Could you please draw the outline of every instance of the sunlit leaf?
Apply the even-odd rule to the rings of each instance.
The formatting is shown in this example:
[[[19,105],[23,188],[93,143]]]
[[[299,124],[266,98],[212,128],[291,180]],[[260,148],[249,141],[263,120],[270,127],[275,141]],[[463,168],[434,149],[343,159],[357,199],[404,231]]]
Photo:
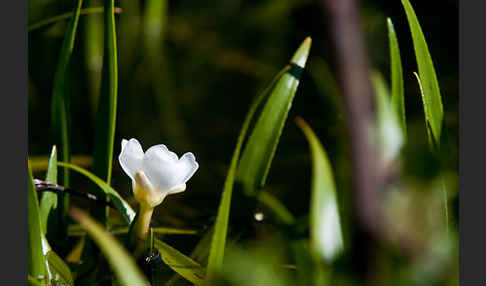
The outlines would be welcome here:
[[[166,264],[180,275],[189,281],[196,285],[202,285],[205,274],[205,269],[201,265],[172,247],[158,239],[154,239],[154,245],[161,254],[162,259]]]
[[[303,120],[298,117],[296,121],[308,140],[311,151],[312,163],[312,187],[310,213],[310,240],[311,248],[323,259],[330,264],[342,253],[343,247],[343,242],[340,218],[333,172],[331,166],[330,161],[324,148],[310,126]]]
[[[57,198],[57,194],[53,192],[45,191],[47,192],[43,192],[40,203],[40,217],[42,228],[43,233],[47,235],[47,225],[49,214],[51,210],[57,208],[57,204],[58,202]],[[57,153],[56,146],[53,146],[48,164],[47,174],[45,180],[53,184],[57,184]]]
[[[289,67],[285,67],[282,71],[277,74],[268,87],[263,90],[255,99],[250,108],[247,114],[239,134],[236,145],[230,165],[223,189],[222,198],[219,207],[213,234],[212,235],[211,245],[209,249],[208,268],[208,276],[205,281],[210,281],[216,272],[221,271],[226,243],[227,232],[233,186],[241,149],[248,129],[250,124],[259,105],[268,94],[275,84],[277,80],[281,78],[283,74],[289,71]]]
[[[404,90],[404,86],[402,66],[399,47],[397,38],[395,30],[392,22],[390,18],[387,19],[390,53],[391,87],[391,103],[398,115],[400,120],[401,128],[403,133],[403,137],[406,138],[406,118],[405,113]]]
[[[291,69],[281,77],[269,97],[243,151],[238,168],[237,179],[242,182],[244,189],[247,194],[255,194],[257,190],[263,186],[279,141],[279,139],[299,83],[300,74],[305,65],[311,46],[311,38],[307,37],[303,42],[291,59]]]
[[[63,162],[58,162],[58,165],[69,168],[85,176],[95,183],[99,188],[114,205],[120,212],[125,219],[127,223],[131,222],[135,216],[135,213],[128,203],[110,186],[108,184],[92,173],[85,169],[75,165]]]
[[[30,169],[30,165],[28,165],[28,274],[37,279],[38,278],[44,279],[47,277],[46,260],[43,250],[43,246],[42,241],[43,237],[40,218],[38,200],[37,194]]]
[[[123,246],[108,232],[104,229],[102,225],[94,220],[82,210],[75,208],[71,208],[70,215],[81,224],[99,247],[101,251],[102,251],[114,273],[117,280],[121,285],[129,286],[146,285],[150,285],[146,278],[136,264],[133,258]]]
[[[67,265],[54,251],[50,250],[51,251],[47,251],[46,256],[48,264],[49,273],[52,279],[58,283],[63,283],[69,285],[74,285],[74,281],[73,276],[70,269]]]
[[[415,13],[409,1],[407,0],[401,0],[406,13],[408,20],[412,36],[415,52],[419,74],[422,85],[422,97],[424,108],[426,123],[430,129],[430,133],[433,137],[433,141],[439,144],[440,141],[443,121],[443,108],[438,81],[431,56],[421,28]]]

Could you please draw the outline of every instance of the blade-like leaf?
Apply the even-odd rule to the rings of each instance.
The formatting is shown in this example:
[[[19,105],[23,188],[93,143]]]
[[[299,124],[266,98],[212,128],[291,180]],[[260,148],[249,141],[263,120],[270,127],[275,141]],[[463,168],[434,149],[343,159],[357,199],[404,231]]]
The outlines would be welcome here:
[[[74,285],[74,280],[71,271],[65,262],[53,251],[48,251],[46,254],[48,265],[49,272],[52,280],[56,281],[58,283],[70,285]]]
[[[28,277],[28,285],[31,286],[45,286],[45,283],[44,283],[33,277],[29,274]]]
[[[43,233],[47,235],[47,224],[50,211],[57,208],[57,194],[53,192],[44,192],[41,199],[40,204],[40,217],[42,228]],[[53,146],[48,164],[48,167],[46,177],[46,181],[51,182],[49,183],[57,184],[57,153],[56,146]]]
[[[123,246],[108,232],[104,229],[102,225],[94,220],[82,210],[75,208],[71,208],[70,215],[81,224],[99,247],[103,253],[114,272],[118,282],[122,285],[130,286],[143,285],[150,285],[136,264],[134,260]]]
[[[62,161],[70,162],[70,140],[71,135],[70,124],[70,94],[67,87],[68,85],[69,66],[74,45],[81,7],[83,0],[77,0],[74,10],[74,15],[71,19],[65,32],[54,76],[52,93],[51,112],[51,131],[58,151],[59,157]],[[58,206],[52,216],[56,218],[56,232],[50,232],[50,236],[55,237],[55,240],[62,249],[66,246],[67,219],[67,211],[69,204],[69,194],[58,195]],[[68,188],[69,185],[69,171],[65,167],[60,178],[61,184]]]
[[[154,245],[161,254],[162,260],[171,268],[180,275],[189,281],[196,285],[202,285],[205,274],[205,270],[201,265],[172,247],[158,239],[154,239]]]
[[[32,172],[45,171],[48,169],[49,165],[49,160],[50,158],[46,156],[35,156],[29,158],[29,162],[31,166],[31,170]],[[71,155],[71,163],[85,168],[90,167],[92,164],[92,158],[91,156],[79,155]]]
[[[39,210],[38,199],[29,164],[28,165],[28,240],[28,274],[35,278],[40,278],[41,281],[46,278],[47,273],[46,264],[46,259],[43,250],[42,238],[43,240]]]
[[[441,134],[443,117],[443,108],[438,81],[431,56],[421,28],[415,13],[409,1],[407,0],[401,0],[406,13],[408,20],[412,36],[415,52],[419,74],[422,84],[422,96],[426,121],[426,124],[430,126],[431,135],[433,136],[433,141],[439,143]]]
[[[297,118],[296,122],[308,140],[311,151],[312,159],[312,187],[310,213],[310,239],[311,247],[320,258],[329,263],[333,262],[341,253],[343,249],[343,240],[335,186],[334,177],[330,162],[326,152],[319,140],[308,124],[302,118]]]
[[[406,118],[405,114],[404,91],[404,86],[402,66],[399,47],[397,38],[393,23],[389,17],[387,20],[389,41],[390,47],[390,56],[391,78],[391,103],[393,107],[399,116],[401,127],[403,134],[404,140],[406,137]]]
[[[198,232],[195,230],[186,229],[182,229],[166,227],[152,227],[154,228],[150,228],[155,234],[178,235],[196,235]],[[83,229],[78,225],[70,225],[68,229],[68,234],[71,236],[81,236],[85,235],[85,233]],[[113,234],[125,234],[129,232],[129,227],[119,227],[121,228],[117,228],[110,231]]]
[[[28,25],[28,32],[31,32],[61,21],[69,19],[73,16],[74,12],[69,12],[58,15],[45,19],[39,21]],[[93,7],[89,8],[85,8],[80,10],[80,15],[85,15],[103,13],[104,9],[104,7]],[[114,12],[117,13],[121,13],[121,8],[115,8]]]
[[[377,135],[380,148],[385,160],[394,160],[400,151],[404,141],[403,134],[399,121],[399,116],[396,109],[394,109],[390,101],[389,89],[382,75],[379,72],[373,71],[371,81],[373,85],[377,112]]]
[[[132,221],[135,216],[135,213],[128,203],[110,186],[108,184],[92,173],[85,169],[75,165],[63,162],[58,162],[58,165],[61,166],[66,167],[75,171],[87,177],[93,182],[101,189],[103,193],[114,205],[120,212],[128,223]],[[100,191],[96,194],[101,193]]]
[[[104,47],[102,75],[101,90],[96,117],[95,133],[94,138],[94,152],[93,173],[110,185],[111,177],[115,129],[117,104],[117,86],[118,82],[116,37],[114,13],[114,0],[105,0],[104,8]],[[108,208],[95,203],[92,208],[94,218],[104,224],[108,213]]]
[[[302,43],[294,55],[291,60],[291,70],[282,76],[273,90],[249,138],[241,157],[241,160],[238,167],[237,180],[242,182],[246,194],[255,194],[257,190],[263,186],[270,166],[277,147],[280,136],[299,83],[300,74],[306,63],[311,45],[311,38],[307,37]]]
[[[82,4],[83,0],[78,0],[74,11],[74,15],[71,19],[65,33],[54,77],[53,88],[51,113],[52,119],[51,127],[54,133],[57,147],[59,147],[61,160],[66,162],[70,162],[70,129],[69,104],[70,99],[67,90],[67,81],[68,69],[73,49]],[[68,187],[69,181],[69,174],[67,170],[64,170],[62,184]]]
[[[210,281],[216,272],[221,271],[222,267],[229,218],[232,192],[236,171],[241,149],[249,126],[258,107],[270,90],[275,84],[277,80],[281,78],[285,73],[289,71],[290,67],[287,66],[279,72],[269,85],[256,97],[247,114],[239,134],[236,145],[230,165],[223,189],[223,193],[219,207],[213,234],[212,233],[211,247],[209,248],[208,269],[208,276],[205,281]]]

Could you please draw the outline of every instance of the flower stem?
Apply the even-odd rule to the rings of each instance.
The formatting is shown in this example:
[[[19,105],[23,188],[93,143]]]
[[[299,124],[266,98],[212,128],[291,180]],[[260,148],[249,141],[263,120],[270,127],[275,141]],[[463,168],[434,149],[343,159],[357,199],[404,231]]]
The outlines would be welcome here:
[[[147,237],[149,230],[151,219],[153,212],[153,208],[148,207],[141,204],[130,231],[129,238],[129,244],[134,251],[134,255],[136,258],[143,254],[146,249],[146,243]]]

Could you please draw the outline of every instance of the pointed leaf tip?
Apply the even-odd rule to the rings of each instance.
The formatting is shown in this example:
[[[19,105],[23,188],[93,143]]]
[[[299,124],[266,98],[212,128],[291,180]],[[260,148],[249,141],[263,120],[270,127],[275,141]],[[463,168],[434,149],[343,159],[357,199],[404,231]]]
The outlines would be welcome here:
[[[294,55],[291,59],[291,63],[293,63],[303,68],[305,65],[306,61],[308,57],[312,42],[312,41],[311,37],[307,37],[302,43],[297,50]]]

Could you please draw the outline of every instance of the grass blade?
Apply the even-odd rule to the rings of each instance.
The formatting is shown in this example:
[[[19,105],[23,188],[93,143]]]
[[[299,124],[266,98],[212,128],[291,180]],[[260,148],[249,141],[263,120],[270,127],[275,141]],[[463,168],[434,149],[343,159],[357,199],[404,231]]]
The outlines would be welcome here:
[[[109,201],[113,202],[114,205],[120,212],[128,224],[132,221],[135,216],[135,213],[128,203],[118,194],[118,192],[105,182],[95,175],[87,170],[78,166],[68,163],[62,162],[58,162],[58,165],[61,166],[66,167],[79,173],[85,176],[97,185],[102,191],[102,193],[98,190],[97,194],[103,194]]]
[[[405,113],[404,92],[404,86],[402,65],[401,60],[399,47],[397,38],[393,23],[389,17],[387,20],[388,32],[390,47],[391,78],[391,103],[393,107],[399,116],[403,137],[406,138],[406,117]]]
[[[404,141],[402,129],[401,130],[399,116],[396,109],[394,109],[390,99],[389,89],[382,75],[379,72],[373,71],[371,80],[374,90],[377,114],[377,137],[380,148],[380,152],[382,153],[385,160],[394,160],[399,154]]]
[[[43,239],[41,224],[39,210],[38,199],[29,164],[28,165],[28,241],[28,274],[35,278],[40,278],[41,282],[47,276],[46,259],[43,250],[42,238]]]
[[[74,285],[74,281],[72,273],[70,269],[64,261],[54,252],[54,251],[50,250],[46,252],[46,257],[48,265],[49,272],[51,280],[55,280],[57,283],[69,285]]]
[[[224,251],[226,244],[227,231],[229,218],[232,191],[240,153],[247,131],[258,107],[278,79],[280,79],[282,75],[289,71],[290,67],[286,67],[279,72],[266,89],[265,89],[256,97],[247,114],[239,134],[228,172],[223,189],[223,193],[219,207],[213,234],[212,233],[211,245],[209,249],[208,268],[208,276],[205,281],[210,281],[218,271],[221,271],[223,261]]]
[[[111,180],[111,176],[113,156],[113,150],[116,120],[118,71],[117,70],[117,50],[114,11],[114,0],[105,0],[104,19],[104,45],[103,64],[101,90],[97,113],[94,140],[94,152],[93,173],[103,180],[109,185]],[[92,208],[94,218],[104,224],[106,221],[108,210],[107,206],[93,205]]]
[[[421,28],[415,13],[409,1],[407,0],[401,0],[407,16],[411,32],[414,46],[418,69],[422,85],[422,96],[427,127],[430,131],[430,135],[433,136],[433,141],[439,144],[441,135],[443,120],[443,108],[438,81],[431,56]]]
[[[154,239],[154,245],[161,254],[162,260],[172,269],[180,275],[192,283],[196,285],[202,285],[206,270],[198,263],[192,259],[165,243],[158,239]]]
[[[52,102],[52,122],[51,127],[55,135],[56,145],[59,147],[61,160],[66,162],[70,162],[70,137],[69,98],[69,94],[66,89],[67,83],[66,77],[68,73],[68,69],[74,44],[81,6],[82,6],[82,0],[78,0],[74,12],[74,17],[72,17],[65,34],[60,53],[58,62],[54,76]],[[69,186],[69,175],[67,170],[65,170],[63,176],[62,185]]]
[[[263,186],[274,155],[277,147],[280,136],[299,83],[300,72],[304,68],[309,52],[311,45],[311,38],[307,37],[302,43],[294,55],[291,60],[291,70],[282,76],[273,90],[249,138],[241,157],[238,169],[237,179],[242,182],[245,193],[250,194],[256,194],[256,191]]]
[[[71,208],[70,215],[81,224],[96,243],[104,254],[110,266],[114,272],[118,282],[122,285],[130,286],[143,285],[147,286],[150,285],[136,264],[134,260],[130,255],[112,235],[104,229],[102,225],[94,220],[87,214],[79,209],[75,208]]]
[[[57,194],[53,192],[43,192],[40,203],[40,217],[42,229],[43,233],[47,234],[47,228],[48,218],[50,213],[52,209],[56,209],[58,201]],[[48,164],[47,172],[45,180],[54,184],[57,184],[57,151],[56,146],[53,146]]]
[[[343,240],[335,186],[334,177],[330,162],[326,152],[319,140],[308,124],[302,118],[297,118],[296,122],[308,140],[311,151],[312,159],[312,187],[310,213],[310,242],[313,253],[317,253],[319,257],[328,263],[332,263],[342,252],[343,248]]]
[[[70,19],[75,14],[72,12],[68,12],[38,21],[32,24],[28,25],[28,32],[31,32],[48,26],[64,20]],[[90,8],[85,8],[80,10],[80,15],[87,15],[94,14],[103,13],[104,9],[104,7],[92,7]],[[114,12],[117,13],[121,13],[122,9],[120,8],[115,8]]]
[[[68,72],[76,34],[82,2],[82,0],[78,0],[75,5],[74,14],[70,21],[65,33],[60,52],[57,65],[54,76],[53,85],[51,109],[51,128],[55,142],[54,142],[58,149],[58,153],[61,160],[66,162],[70,162],[70,140],[71,135],[70,124],[70,96],[67,89],[68,81]],[[66,247],[67,218],[67,211],[69,204],[69,194],[63,194],[58,196],[58,207],[53,213],[53,217],[57,217],[56,232],[50,234],[55,236],[55,240],[61,249]],[[62,169],[61,184],[67,187],[69,186],[69,173],[68,169]]]

